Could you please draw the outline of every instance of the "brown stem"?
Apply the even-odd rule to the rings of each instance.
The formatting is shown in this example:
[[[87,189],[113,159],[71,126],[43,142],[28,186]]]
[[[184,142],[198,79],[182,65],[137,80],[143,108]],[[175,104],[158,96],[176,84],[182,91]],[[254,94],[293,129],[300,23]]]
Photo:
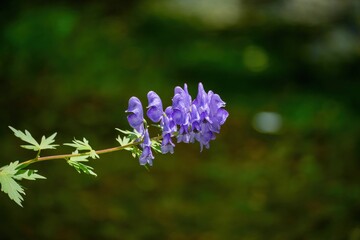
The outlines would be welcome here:
[[[89,153],[80,153],[76,154],[68,154],[54,155],[42,157],[38,157],[22,162],[21,165],[28,165],[37,162],[51,160],[60,159],[64,159],[72,157],[82,156],[89,155]],[[133,142],[122,146],[120,146],[99,150],[95,151],[95,153],[99,155],[101,154],[113,152],[122,150],[126,148],[138,145],[139,144],[143,142],[141,141],[137,142]],[[152,138],[152,140],[161,140],[162,138],[162,136],[159,136]]]

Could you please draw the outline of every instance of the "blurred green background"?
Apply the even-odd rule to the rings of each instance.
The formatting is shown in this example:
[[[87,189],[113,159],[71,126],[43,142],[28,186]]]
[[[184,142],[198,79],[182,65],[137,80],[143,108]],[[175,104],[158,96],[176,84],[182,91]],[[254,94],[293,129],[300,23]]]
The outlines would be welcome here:
[[[19,148],[20,142],[6,126],[29,130],[36,138],[58,132],[57,143],[68,142],[75,138],[86,137],[96,149],[117,146],[115,128],[129,129],[124,111],[131,96],[138,96],[146,105],[146,93],[154,89],[162,98],[165,106],[170,104],[174,87],[188,83],[192,95],[196,96],[198,82],[219,94],[226,103],[230,116],[211,148],[200,153],[198,144],[177,144],[174,155],[157,155],[149,173],[127,152],[108,153],[92,163],[99,177],[80,175],[61,160],[34,165],[47,180],[21,182],[26,189],[24,208],[20,208],[4,194],[0,193],[1,239],[249,239],[360,239],[360,119],[360,5],[358,1],[314,0],[207,0],[59,1],[55,2],[14,0],[3,3],[0,9],[0,45],[1,167],[12,161],[30,159],[34,153]],[[55,151],[46,151],[44,155],[67,153],[72,150],[65,146]]]

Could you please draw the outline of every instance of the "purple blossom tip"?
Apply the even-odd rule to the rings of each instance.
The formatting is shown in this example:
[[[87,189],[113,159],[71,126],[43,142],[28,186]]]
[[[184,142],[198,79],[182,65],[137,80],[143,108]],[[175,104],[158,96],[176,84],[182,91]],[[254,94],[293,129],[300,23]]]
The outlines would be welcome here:
[[[200,142],[200,149],[206,148],[210,148],[210,141],[215,139],[221,127],[225,122],[230,114],[224,109],[225,103],[220,96],[212,91],[205,92],[203,84],[199,82],[197,95],[194,101],[189,93],[187,84],[184,84],[184,88],[179,87],[175,87],[171,106],[166,107],[164,112],[161,99],[154,91],[150,91],[147,95],[148,100],[147,115],[152,122],[160,122],[160,126],[162,130],[161,153],[173,153],[175,145],[172,141],[172,137],[176,136],[177,142],[192,143],[196,141]],[[140,100],[135,97],[130,97],[128,109],[125,111],[129,113],[127,117],[130,125],[143,136],[141,145],[142,151],[139,160],[141,165],[151,165],[154,158],[151,148],[151,141],[147,127],[144,123],[143,109]]]
[[[150,91],[147,95],[148,101],[149,103],[148,107],[147,116],[154,122],[159,122],[162,117],[163,113],[163,109],[162,102],[160,98],[154,91]]]
[[[143,129],[143,125],[144,119],[143,114],[143,110],[141,102],[137,97],[132,97],[129,99],[128,110],[127,108],[126,112],[130,113],[127,118],[130,125],[132,127],[141,133]]]

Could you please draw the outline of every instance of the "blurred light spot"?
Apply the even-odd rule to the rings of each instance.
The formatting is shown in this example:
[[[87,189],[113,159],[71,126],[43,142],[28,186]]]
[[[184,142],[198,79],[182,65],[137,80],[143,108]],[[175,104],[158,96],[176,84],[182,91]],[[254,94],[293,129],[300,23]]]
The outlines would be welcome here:
[[[243,60],[245,67],[246,67],[251,71],[256,72],[260,72],[265,70],[268,66],[268,56],[264,50],[256,46],[249,46],[245,48],[243,55]]]
[[[216,0],[195,0],[197,1],[189,0],[172,0],[170,1],[165,1],[166,5],[176,12],[182,14],[192,17],[196,17],[201,20],[205,23],[213,27],[217,27],[219,28],[234,24],[238,21],[241,14],[241,1],[237,0],[224,0],[220,1]]]
[[[356,49],[360,46],[357,39],[356,35],[349,30],[342,28],[338,28],[329,32],[326,36],[319,40],[313,43],[309,48],[312,60],[317,61],[321,61],[334,62],[343,60],[349,58],[356,56]]]
[[[318,24],[322,23],[327,22],[337,16],[341,12],[345,9],[348,1],[330,0],[286,0],[284,6],[283,11],[283,15],[286,20],[296,22],[311,24]]]
[[[274,134],[275,133],[279,132],[280,129],[282,125],[282,118],[280,114],[273,112],[260,112],[255,115],[253,121],[253,125],[256,130],[262,133]]]

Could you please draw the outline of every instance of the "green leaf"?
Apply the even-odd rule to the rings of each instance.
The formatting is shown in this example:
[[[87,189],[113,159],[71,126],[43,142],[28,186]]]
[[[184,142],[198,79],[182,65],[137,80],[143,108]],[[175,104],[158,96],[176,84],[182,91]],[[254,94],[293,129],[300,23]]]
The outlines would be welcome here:
[[[83,150],[92,150],[92,148],[89,144],[89,141],[87,139],[83,138],[83,141],[75,139],[71,142],[73,143],[64,143],[64,145],[70,146],[75,148],[80,151]]]
[[[122,130],[118,128],[115,129],[118,131],[119,131],[124,134],[128,136],[128,137],[131,141],[141,138],[141,134],[139,133],[135,130],[134,131],[134,132],[126,130]]]
[[[51,144],[55,142],[55,140],[54,139],[57,134],[58,133],[54,133],[54,134],[47,138],[44,136],[42,137],[40,145],[40,149],[55,149],[56,145],[57,146],[59,145],[53,144]]]
[[[41,175],[37,174],[37,170],[31,170],[27,169],[29,170],[22,170],[18,171],[14,177],[14,179],[19,180],[25,179],[28,180],[45,179],[47,178]]]
[[[97,175],[96,173],[92,171],[93,169],[93,168],[89,166],[82,163],[82,162],[86,162],[90,161],[86,158],[91,157],[91,155],[82,155],[78,156],[70,157],[68,161],[67,159],[68,164],[73,167],[80,173],[82,172],[86,174],[92,175],[96,177]],[[76,155],[79,154],[78,150],[77,150],[72,153],[72,154]]]
[[[21,185],[16,182],[15,180],[20,180],[24,179],[31,180],[42,179],[46,178],[38,174],[36,174],[37,170],[18,170],[21,165],[18,161],[15,161],[5,166],[0,169],[0,175],[1,191],[2,191],[8,194],[9,198],[14,201],[19,205],[22,206],[21,202],[23,201],[23,197],[21,194],[25,195],[24,189],[23,189]]]
[[[31,150],[38,151],[45,149],[56,149],[54,148],[59,145],[53,144],[51,144],[55,141],[54,139],[57,133],[55,133],[49,137],[47,138],[44,136],[42,137],[40,145],[35,139],[34,139],[30,133],[26,130],[23,132],[19,130],[14,129],[13,127],[9,126],[9,128],[13,131],[15,136],[26,142],[30,144],[31,145],[21,145],[23,148]]]
[[[132,156],[133,158],[137,158],[142,154],[142,150],[140,149],[136,146],[134,146],[131,151],[132,152]]]
[[[124,136],[122,140],[120,136],[119,136],[115,139],[119,142],[120,146],[124,146],[132,143],[134,142],[130,140],[131,139],[125,136]],[[128,147],[124,148],[124,150],[131,151],[132,149],[132,147]]]
[[[100,158],[98,154],[97,154],[95,150],[91,150],[89,153],[89,156],[93,159],[97,159],[95,158],[99,159]]]
[[[11,163],[8,165],[1,168],[0,175],[1,191],[5,192],[9,197],[12,200],[22,207],[21,201],[22,202],[23,200],[23,196],[22,198],[21,194],[25,195],[24,189],[16,182],[13,178],[17,171],[16,168],[18,165],[18,161]]]
[[[157,142],[159,141],[152,140],[151,143],[151,148],[157,152],[160,153],[162,153],[161,148],[161,143]]]
[[[89,141],[87,139],[83,138],[83,141],[75,139],[71,142],[73,143],[65,143],[64,145],[70,146],[76,148],[77,151],[90,151],[88,152],[87,152],[91,158],[96,159],[94,158],[99,158],[99,156],[96,152],[96,151],[92,149],[93,148],[89,145]]]

